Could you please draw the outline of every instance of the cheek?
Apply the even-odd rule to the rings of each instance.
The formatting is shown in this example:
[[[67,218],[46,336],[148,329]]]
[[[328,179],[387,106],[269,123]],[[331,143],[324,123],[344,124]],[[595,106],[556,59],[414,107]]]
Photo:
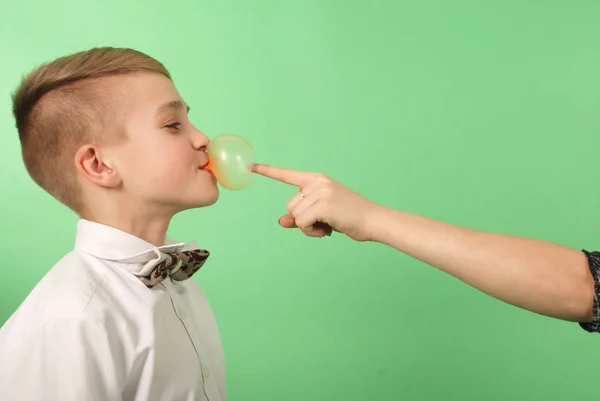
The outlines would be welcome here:
[[[152,157],[150,157],[150,164],[148,167],[152,172],[156,179],[161,181],[166,185],[173,185],[180,181],[189,179],[190,175],[194,173],[194,162],[188,149],[181,149],[181,147],[174,146],[163,148]]]
[[[162,186],[175,184],[176,181],[185,174],[185,166],[190,164],[181,153],[168,147],[157,148],[139,147],[134,150],[132,148],[121,160],[120,167],[122,175],[126,182],[132,183],[137,186],[141,185],[158,183]]]
[[[189,142],[182,137],[172,136],[163,132],[153,132],[144,138],[137,138],[129,143],[127,147],[123,149],[120,156],[125,183],[139,188],[151,186],[163,188],[174,188],[184,181],[189,180],[194,171],[195,156],[191,150]]]

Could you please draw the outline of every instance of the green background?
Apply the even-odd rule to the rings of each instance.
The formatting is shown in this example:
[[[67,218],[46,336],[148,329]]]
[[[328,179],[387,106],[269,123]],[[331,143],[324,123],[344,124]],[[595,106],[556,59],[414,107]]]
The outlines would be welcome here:
[[[77,217],[32,184],[23,167],[9,97],[22,75],[37,64],[74,51],[105,45],[134,47],[162,60],[171,71],[183,96],[192,106],[191,120],[207,134],[237,133],[252,141],[259,162],[325,173],[378,202],[462,226],[539,238],[589,250],[600,248],[597,178],[600,112],[600,1],[455,0],[399,1],[255,1],[38,0],[4,3],[0,15],[0,205],[1,237],[0,323],[4,322],[48,269],[72,247]],[[183,241],[195,240],[212,251],[211,261],[197,278],[210,298],[220,326],[228,363],[228,389],[231,400],[561,400],[596,398],[600,339],[574,324],[545,318],[499,302],[437,270],[378,244],[353,242],[341,236],[313,240],[276,224],[295,188],[256,176],[251,186],[239,192],[223,191],[220,201],[212,208],[187,212],[175,218],[170,235]]]

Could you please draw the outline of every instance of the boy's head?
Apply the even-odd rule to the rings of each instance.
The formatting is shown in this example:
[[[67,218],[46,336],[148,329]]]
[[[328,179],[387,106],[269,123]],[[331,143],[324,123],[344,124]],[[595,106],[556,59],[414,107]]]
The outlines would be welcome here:
[[[31,177],[39,186],[80,215],[96,215],[104,213],[124,214],[131,213],[173,214],[185,209],[209,205],[218,199],[218,191],[215,178],[204,167],[209,159],[205,151],[209,139],[192,125],[187,117],[188,107],[176,89],[166,68],[158,61],[140,52],[131,49],[109,48],[96,48],[63,57],[38,67],[23,79],[13,96],[13,110],[21,144],[24,163]]]

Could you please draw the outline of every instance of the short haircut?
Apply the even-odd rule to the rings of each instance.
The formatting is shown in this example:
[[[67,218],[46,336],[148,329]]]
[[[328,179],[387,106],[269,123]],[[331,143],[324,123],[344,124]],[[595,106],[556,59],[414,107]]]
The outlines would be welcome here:
[[[103,78],[137,72],[153,72],[161,74],[171,79],[170,73],[159,61],[139,51],[126,48],[100,47],[64,56],[39,66],[24,77],[13,95],[13,111],[19,136],[24,164],[31,178],[43,189],[59,201],[77,212],[82,208],[74,159],[76,150],[88,141],[108,140],[97,135],[111,123],[110,115],[118,109],[118,93],[111,93],[111,87],[104,84]]]

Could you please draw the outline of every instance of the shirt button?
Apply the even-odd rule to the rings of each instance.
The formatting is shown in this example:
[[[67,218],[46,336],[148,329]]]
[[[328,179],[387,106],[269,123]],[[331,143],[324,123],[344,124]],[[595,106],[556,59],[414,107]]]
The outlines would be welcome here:
[[[180,308],[179,311],[179,315],[181,319],[186,319],[187,317],[187,313],[184,309]]]
[[[210,369],[208,367],[204,367],[203,370],[204,376],[206,377],[210,377],[211,373]]]

